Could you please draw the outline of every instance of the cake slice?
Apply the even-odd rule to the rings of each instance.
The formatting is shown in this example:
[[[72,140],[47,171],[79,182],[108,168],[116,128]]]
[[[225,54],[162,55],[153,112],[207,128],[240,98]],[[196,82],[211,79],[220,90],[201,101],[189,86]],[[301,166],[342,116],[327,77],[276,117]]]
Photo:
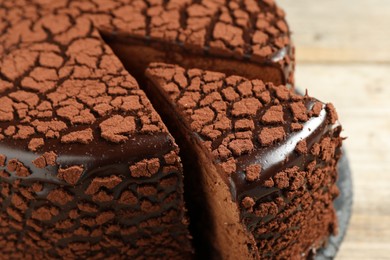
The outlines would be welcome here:
[[[213,257],[217,259],[255,259],[262,258],[291,259],[306,258],[327,242],[329,235],[337,233],[337,221],[332,201],[338,196],[336,164],[339,158],[342,140],[340,136],[341,127],[337,119],[337,115],[332,104],[325,104],[307,95],[301,96],[281,85],[279,86],[259,80],[250,80],[237,76],[227,76],[223,73],[206,71],[198,69],[185,69],[179,66],[153,62],[146,71],[148,82],[147,88],[154,104],[167,121],[181,148],[186,175],[185,188],[188,194],[190,216],[198,221],[192,221],[192,229],[195,240],[196,249],[204,257]],[[208,244],[210,248],[204,248]]]
[[[72,27],[67,34],[31,34],[22,21],[18,25],[20,37],[17,43],[11,41],[17,26],[8,28],[8,37],[0,38],[4,41],[0,53],[0,259],[184,259],[191,256],[192,252],[183,197],[183,175],[177,146],[158,115],[133,77],[127,72],[108,46],[99,38],[96,30],[76,30]],[[74,21],[90,28],[91,23],[82,17]]]

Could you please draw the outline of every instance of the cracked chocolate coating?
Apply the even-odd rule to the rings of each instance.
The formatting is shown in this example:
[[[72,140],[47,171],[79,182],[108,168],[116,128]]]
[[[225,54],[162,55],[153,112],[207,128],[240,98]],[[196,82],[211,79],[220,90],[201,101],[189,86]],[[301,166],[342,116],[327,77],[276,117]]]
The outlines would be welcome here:
[[[78,3],[53,2],[44,8],[45,2],[23,2],[1,1],[0,6],[0,200],[0,239],[2,259],[97,259],[108,258],[123,259],[164,258],[168,259],[188,257],[191,253],[191,248],[183,199],[182,170],[176,144],[136,81],[124,68],[108,46],[104,43],[91,19],[78,8],[72,6]]]
[[[160,100],[168,100],[175,116],[187,129],[186,135],[190,135],[203,147],[204,151],[218,168],[241,212],[241,219],[256,241],[260,257],[266,258],[304,257],[324,244],[330,234],[337,232],[337,222],[332,202],[338,194],[336,165],[341,153],[340,127],[333,105],[323,103],[311,97],[298,95],[284,86],[277,86],[257,80],[250,80],[237,76],[227,76],[222,73],[194,69],[186,70],[179,66],[160,63],[152,63],[146,72],[150,87],[158,90]]]
[[[107,1],[87,1],[73,0],[50,2],[35,0],[28,8],[32,17],[27,17],[16,29],[26,31],[21,36],[29,42],[40,41],[53,34],[58,34],[53,37],[56,41],[66,44],[70,43],[77,30],[87,31],[96,28],[102,36],[115,42],[122,42],[132,45],[146,45],[165,52],[166,56],[171,56],[172,52],[184,54],[205,55],[236,60],[244,60],[249,63],[257,64],[261,67],[271,67],[279,70],[278,81],[293,84],[294,52],[290,37],[290,32],[285,19],[284,11],[279,8],[273,0],[262,1],[246,0],[225,1],[221,0],[171,0],[167,1],[157,0]],[[51,54],[41,58],[42,62],[46,62],[49,66],[54,67],[61,63],[61,58]],[[5,41],[6,46],[13,43],[19,33],[14,32],[16,37]],[[36,24],[30,29],[31,20],[41,17]],[[4,30],[9,29],[5,20]],[[75,17],[84,18],[76,21]]]
[[[134,1],[130,4],[112,3],[109,7],[97,4],[93,6],[76,2],[75,5],[92,14],[92,18],[101,28],[102,33],[106,35],[120,38],[141,39],[152,45],[156,42],[173,45],[167,49],[181,47],[184,51],[201,55],[205,52],[213,56],[238,59],[244,59],[248,61],[264,65],[275,66],[281,69],[284,75],[284,81],[292,83],[292,75],[293,57],[288,26],[284,18],[286,14],[272,1],[255,1],[251,0],[239,1],[194,1],[190,0],[180,1]],[[124,16],[130,12],[132,16]]]
[[[142,91],[102,39],[134,45],[146,45],[167,53],[188,53],[241,61],[264,67],[276,68],[281,74],[279,81],[293,84],[294,55],[288,27],[284,19],[284,14],[272,0],[256,1],[251,0],[235,1],[152,1],[148,0],[118,1],[41,1],[12,1],[4,0],[0,4],[0,145],[1,211],[0,240],[3,258],[104,258],[108,257],[127,258],[177,258],[189,255],[190,249],[182,198],[182,176],[176,145]],[[237,155],[243,155],[255,148],[249,140],[237,142],[233,140],[229,148]],[[256,181],[264,169],[249,165],[246,180]],[[253,100],[246,100],[237,105],[237,113],[250,106],[259,104]],[[250,129],[253,122],[243,120],[235,124],[236,129]],[[207,123],[208,110],[197,113],[199,124]],[[231,160],[226,163],[226,169],[235,170]]]

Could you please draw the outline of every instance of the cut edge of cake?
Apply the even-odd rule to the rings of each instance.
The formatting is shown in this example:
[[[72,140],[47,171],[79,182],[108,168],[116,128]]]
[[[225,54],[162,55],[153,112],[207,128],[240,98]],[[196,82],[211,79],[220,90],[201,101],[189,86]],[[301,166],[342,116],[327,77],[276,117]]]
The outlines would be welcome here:
[[[251,81],[237,76],[228,77],[221,73],[192,69],[186,70],[179,66],[153,62],[146,71],[148,82],[146,91],[170,128],[178,128],[179,132],[173,132],[180,147],[185,147],[186,153],[193,145],[200,154],[196,159],[185,154],[181,154],[186,173],[185,182],[187,193],[191,189],[198,189],[191,184],[191,175],[202,174],[201,180],[206,186],[200,188],[197,192],[205,192],[204,197],[208,200],[212,218],[205,221],[213,222],[209,226],[215,230],[201,235],[204,240],[209,239],[214,247],[214,253],[227,259],[237,251],[230,240],[247,241],[247,245],[240,248],[253,257],[271,257],[274,252],[280,256],[304,256],[324,245],[330,235],[337,231],[337,222],[332,200],[338,195],[336,166],[341,154],[340,126],[333,105],[322,103],[307,96],[300,96],[284,86],[276,86],[256,80]],[[214,197],[216,184],[224,190],[230,192],[230,200],[219,201]],[[230,209],[235,217],[227,221],[221,217],[221,202],[224,209]],[[291,225],[301,225],[302,233],[294,232],[294,226],[288,227],[282,220],[288,216]],[[226,131],[236,136],[221,147],[216,146],[224,142],[220,136],[227,136]],[[279,239],[275,238],[272,230],[280,230],[284,238]],[[276,151],[282,155],[271,157],[270,147],[275,147]],[[204,202],[195,202],[195,211],[199,210]],[[240,240],[234,235],[228,239],[225,232],[232,234],[241,234]],[[221,162],[222,153],[231,158]],[[219,231],[224,224],[232,229]],[[248,132],[256,133],[256,138],[248,137]],[[323,217],[316,216],[314,211],[323,212]],[[277,126],[282,122],[290,122],[288,126]],[[301,211],[314,219],[309,221]],[[307,201],[313,201],[312,211]],[[217,207],[219,214],[212,215]],[[249,158],[252,163],[243,164]],[[194,213],[194,208],[190,208],[190,215]],[[233,209],[231,203],[236,204],[236,210]],[[222,129],[226,124],[231,125],[226,129]],[[245,228],[237,227],[240,222]],[[267,166],[269,160],[276,160]],[[293,242],[292,238],[303,241]],[[228,104],[225,108],[221,100]],[[200,238],[195,235],[195,241]],[[228,114],[227,121],[224,113]],[[261,89],[265,91],[255,92]]]

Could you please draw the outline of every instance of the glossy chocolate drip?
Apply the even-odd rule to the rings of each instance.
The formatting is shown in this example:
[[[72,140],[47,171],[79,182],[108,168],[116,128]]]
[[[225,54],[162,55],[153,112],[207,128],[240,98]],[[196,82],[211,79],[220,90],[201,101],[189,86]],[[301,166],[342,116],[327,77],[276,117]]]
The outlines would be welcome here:
[[[230,187],[232,194],[232,199],[236,201],[241,201],[243,197],[250,195],[259,198],[266,196],[278,190],[274,189],[270,189],[265,187],[261,187],[262,183],[284,169],[294,165],[304,166],[312,157],[296,153],[294,150],[298,142],[302,140],[306,140],[309,149],[325,135],[339,125],[339,123],[333,125],[328,122],[325,106],[324,104],[321,111],[317,117],[313,117],[303,124],[302,130],[295,132],[291,131],[289,124],[284,126],[286,132],[288,133],[285,139],[277,144],[259,149],[249,154],[243,155],[237,158],[237,168],[235,174],[227,178],[223,173],[222,176]],[[261,175],[258,180],[254,182],[248,182],[245,178],[245,168],[254,164],[262,165]],[[312,110],[312,106],[318,101],[314,99],[308,98],[305,103],[308,111]],[[225,136],[221,136],[214,141],[212,146],[215,150],[221,143]],[[286,113],[287,117],[285,118],[286,122],[293,122],[292,114]],[[193,134],[203,142],[206,140],[196,133]],[[256,132],[260,132],[262,125],[258,124]],[[260,119],[264,112],[260,111],[257,117]]]
[[[173,65],[157,63],[151,64],[146,73],[151,91],[157,101],[155,106],[170,107],[171,112],[167,114],[180,124],[180,136],[193,140],[204,155],[216,167],[221,178],[230,189],[232,198],[240,211],[240,219],[256,242],[261,257],[270,258],[280,255],[301,257],[313,248],[320,248],[329,235],[336,230],[336,221],[332,203],[338,192],[335,182],[337,178],[336,164],[340,156],[341,137],[339,137],[341,130],[334,108],[331,104],[324,104],[312,97],[297,95],[286,87],[234,77],[228,77],[220,73],[197,70],[189,70]],[[208,171],[202,170],[202,175],[209,175]]]
[[[58,154],[57,163],[63,168],[74,165],[83,165],[85,171],[81,179],[94,176],[92,175],[100,176],[105,172],[105,174],[117,174],[129,175],[129,165],[145,158],[154,158],[167,153],[175,148],[172,138],[168,135],[164,133],[156,133],[158,134],[142,135],[131,137],[125,143],[117,144],[112,144],[101,139],[95,140],[91,143],[87,145],[81,144],[61,144],[55,139],[48,139],[42,149],[44,151],[53,151]],[[7,155],[8,159],[16,158],[26,166],[33,170],[32,174],[24,179],[26,180],[52,182],[56,183],[67,184],[56,177],[57,173],[56,167],[51,167],[43,169],[39,169],[32,163],[38,156],[33,152],[22,149],[18,149],[26,146],[26,142],[23,140],[6,139],[0,142],[0,153]]]
[[[150,62],[165,62],[180,65],[187,68],[197,68],[222,72],[228,75],[239,75],[251,79],[261,79],[267,82],[273,82],[277,85],[283,84],[293,84],[292,74],[294,69],[294,58],[293,47],[288,26],[284,20],[284,13],[273,3],[257,2],[252,6],[244,4],[240,5],[202,1],[176,8],[181,5],[177,3],[173,5],[168,1],[164,7],[173,12],[167,16],[168,20],[158,26],[154,24],[155,14],[150,14],[146,11],[147,16],[144,33],[130,33],[122,28],[116,28],[109,30],[104,26],[99,31],[106,41],[124,62],[126,67],[131,68],[139,80],[143,75],[144,70]],[[222,18],[230,15],[236,11],[240,11],[247,16],[246,26],[241,26],[235,18],[227,21]],[[145,57],[133,64],[127,60],[126,53],[135,56],[141,55]],[[213,64],[214,60],[220,60],[227,63],[232,62],[231,68],[221,68],[217,65]],[[256,73],[250,73],[239,67],[251,64]],[[153,49],[153,51],[146,49],[140,52],[125,51],[134,48],[147,47]],[[236,33],[232,35],[220,35],[219,29],[221,25],[232,26],[225,28],[225,34]],[[149,59],[150,53],[158,52],[158,56],[153,59]],[[264,76],[264,71],[272,71],[272,76]],[[260,42],[256,41],[256,33],[262,35]],[[235,37],[240,43],[232,42]],[[208,11],[201,12],[207,6]],[[266,25],[257,26],[257,22]],[[177,24],[176,17],[181,17]],[[181,27],[178,32],[176,27]],[[177,36],[168,35],[171,33]],[[198,23],[203,24],[198,27]],[[160,21],[159,16],[156,20]]]
[[[67,145],[58,145],[55,140],[46,143],[42,149],[48,149],[59,154],[57,161],[58,166],[49,166],[42,169],[35,166],[32,161],[37,158],[37,154],[16,147],[22,147],[23,141],[19,140],[7,140],[0,143],[0,154],[7,154],[7,161],[14,158],[29,168],[31,175],[21,178],[12,173],[8,178],[1,178],[2,184],[8,183],[12,186],[18,179],[20,187],[29,189],[34,184],[39,183],[43,185],[42,190],[36,193],[35,198],[29,203],[29,207],[23,215],[27,219],[31,219],[33,212],[40,208],[49,205],[48,196],[52,191],[61,187],[75,198],[61,207],[59,213],[48,220],[43,220],[40,225],[44,230],[55,227],[59,223],[68,220],[70,212],[78,208],[81,203],[89,202],[97,206],[96,213],[81,212],[79,218],[97,218],[101,212],[112,211],[116,213],[114,224],[123,227],[130,227],[137,226],[156,217],[163,216],[167,212],[183,208],[183,200],[169,200],[169,202],[162,202],[166,198],[182,191],[181,175],[176,167],[168,171],[161,170],[153,176],[145,178],[135,178],[130,175],[129,166],[138,161],[150,158],[160,158],[176,148],[171,137],[163,132],[151,135],[138,135],[121,144],[111,144],[103,140],[98,140],[88,145],[77,144]],[[142,205],[141,200],[131,207],[118,202],[123,192],[130,189],[135,192],[144,185],[149,185],[157,187],[161,195],[148,197],[151,202],[159,205],[159,210],[152,213],[137,214]],[[123,179],[112,191],[112,201],[91,201],[91,195],[86,192],[95,178],[102,178],[112,176],[117,176]],[[102,236],[86,236],[74,233],[70,236],[59,239],[55,244],[56,248],[65,248],[74,243],[84,243],[99,244],[102,240]],[[71,185],[58,178],[58,169],[74,165],[82,165],[84,170],[76,186]],[[144,238],[141,233],[125,235],[118,232],[114,235],[120,237],[121,241],[136,246],[137,241]],[[172,238],[180,239],[187,232],[185,227],[180,225],[170,231]],[[176,178],[176,183],[168,187],[160,188],[156,186],[163,178]],[[24,229],[18,232],[19,239],[23,239],[29,232],[34,231],[28,225],[24,224]],[[183,213],[177,213],[169,220],[173,223],[182,223]],[[11,204],[11,199],[6,198],[1,206],[1,210],[6,211]],[[59,234],[76,231],[81,225],[77,224],[65,231],[58,230]],[[119,255],[118,249],[112,248],[107,248],[106,255]],[[161,232],[160,227],[156,226],[147,231],[157,235]],[[47,253],[53,257],[59,257],[55,249],[49,249]],[[90,256],[96,255],[96,252],[89,252]],[[186,241],[182,246],[189,247]],[[0,167],[0,171],[6,169],[6,167]],[[133,212],[128,217],[126,212]]]
[[[286,134],[285,139],[272,145],[263,147],[257,144],[258,148],[249,153],[237,156],[236,161],[236,170],[230,177],[222,172],[221,176],[230,187],[232,194],[232,199],[236,201],[241,201],[243,197],[249,194],[257,198],[265,197],[270,193],[270,189],[262,187],[262,183],[284,169],[297,165],[302,167],[307,164],[312,157],[294,151],[299,141],[306,140],[308,149],[336,127],[340,125],[337,123],[333,125],[329,122],[328,114],[323,103],[319,115],[310,117],[307,121],[302,123],[302,129],[296,132],[292,130],[290,125],[295,119],[290,111],[289,103],[282,103],[284,114],[284,119],[283,128]],[[260,120],[265,113],[270,107],[276,105],[271,102],[256,112],[255,120],[255,127],[252,131],[258,135],[265,126]],[[253,182],[247,182],[245,172],[247,167],[255,164],[261,165],[261,174],[257,180]],[[208,141],[201,133],[192,131],[186,116],[176,115],[177,121],[181,121],[184,126],[194,137],[200,144]],[[210,145],[212,150],[217,149],[231,132],[226,132],[213,140]],[[318,100],[305,96],[302,99],[307,112],[311,110]],[[241,118],[235,118],[229,114],[229,109],[227,114],[231,117],[232,125],[236,124]],[[161,84],[158,78],[148,77],[153,81],[155,85]],[[162,90],[161,94],[165,100],[169,100],[170,96]],[[171,104],[174,110],[180,110],[181,108],[175,104]],[[183,90],[178,99],[187,93]],[[209,148],[205,148],[205,153],[210,153]],[[214,162],[219,163],[220,161],[217,157]],[[286,53],[286,49],[281,53]],[[157,63],[156,67],[160,66]],[[167,102],[163,100],[161,102]],[[162,77],[162,75],[157,76]]]
[[[251,195],[257,198],[260,198],[268,194],[269,189],[259,187],[259,185],[279,172],[290,166],[304,166],[310,158],[307,155],[299,154],[294,150],[298,142],[305,139],[309,150],[315,142],[317,142],[335,126],[328,124],[325,107],[324,105],[318,117],[313,117],[303,124],[303,129],[298,132],[292,132],[288,134],[285,140],[271,147],[266,147],[260,150],[241,157],[237,159],[238,163],[237,171],[232,177],[231,188],[234,198],[239,201],[245,196]],[[262,166],[262,171],[259,180],[249,184],[245,179],[244,169],[251,164],[258,164]],[[314,102],[310,100],[306,104],[309,111],[314,103]],[[287,120],[292,120],[292,117]]]

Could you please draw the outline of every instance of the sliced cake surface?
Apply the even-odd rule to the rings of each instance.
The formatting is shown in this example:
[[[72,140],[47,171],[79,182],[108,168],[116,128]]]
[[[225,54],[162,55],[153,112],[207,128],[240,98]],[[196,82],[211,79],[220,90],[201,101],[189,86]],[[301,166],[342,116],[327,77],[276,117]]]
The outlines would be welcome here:
[[[278,84],[293,84],[294,58],[294,52],[290,37],[290,32],[285,19],[284,11],[277,6],[273,0],[228,0],[202,0],[198,1],[186,0],[159,1],[132,1],[124,3],[116,2],[109,5],[94,5],[82,4],[78,1],[72,1],[71,5],[91,13],[91,17],[97,25],[101,33],[108,41],[110,45],[136,76],[141,77],[147,64],[162,61],[180,65],[189,68],[195,67],[223,72],[227,74],[236,74],[251,78],[258,78]],[[133,57],[127,62],[126,57]]]
[[[5,48],[18,41],[19,31],[26,31],[23,41],[43,40],[52,36],[54,41],[67,45],[76,31],[83,32],[96,28],[122,60],[126,60],[126,65],[134,77],[141,77],[147,65],[151,62],[168,62],[184,66],[218,70],[230,74],[237,74],[252,78],[258,78],[278,84],[287,83],[293,84],[294,52],[290,37],[290,33],[283,10],[278,7],[273,0],[202,0],[198,1],[188,0],[113,0],[97,1],[93,0],[27,1],[11,1],[5,0],[1,2],[4,24],[0,29],[9,29],[10,22],[19,24],[12,32],[15,37],[10,37],[3,33]],[[32,27],[32,20],[38,21]]]
[[[0,3],[0,211],[0,259],[183,259],[192,254],[183,199],[182,170],[176,144],[136,81],[125,69],[86,17],[74,17],[64,14],[48,14],[33,5],[4,1]]]
[[[222,73],[193,69],[187,70],[178,66],[159,63],[153,63],[146,71],[149,91],[154,94],[156,107],[165,112],[164,117],[171,117],[171,122],[178,128],[184,143],[190,143],[187,147],[193,146],[198,157],[198,169],[191,174],[201,174],[202,188],[197,189],[205,195],[200,207],[208,203],[210,230],[202,239],[208,239],[214,246],[214,250],[223,259],[233,259],[245,255],[255,258],[305,258],[311,252],[325,244],[330,234],[337,232],[337,222],[333,206],[333,200],[338,194],[336,165],[340,155],[341,140],[339,136],[341,129],[333,105],[323,103],[311,97],[298,95],[284,86],[277,86],[257,80],[249,80],[236,76],[227,76]],[[187,184],[195,190],[199,183]]]

